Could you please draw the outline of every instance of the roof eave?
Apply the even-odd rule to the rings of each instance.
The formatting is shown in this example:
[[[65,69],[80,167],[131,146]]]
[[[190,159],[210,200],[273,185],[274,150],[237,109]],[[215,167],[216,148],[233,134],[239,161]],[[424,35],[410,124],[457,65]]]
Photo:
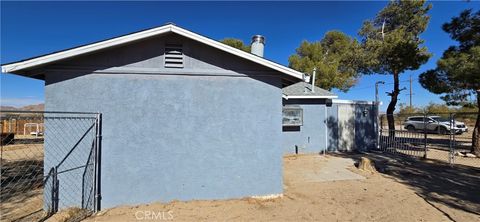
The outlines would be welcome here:
[[[290,96],[283,94],[282,97],[283,98],[287,100],[290,99],[336,99],[339,97],[335,95],[321,96],[310,95],[294,96]]]
[[[177,27],[173,25],[172,32],[180,35],[189,37],[202,43],[209,45],[213,47],[241,57],[251,61],[256,62],[260,64],[276,70],[294,77],[298,79],[303,80],[303,73],[297,71],[282,65],[275,63],[264,58],[241,50],[219,42],[209,38],[200,35],[182,28]]]
[[[116,46],[128,43],[134,41],[146,38],[165,33],[171,30],[172,24],[163,26],[119,37],[75,48],[69,50],[61,51],[57,53],[50,54],[27,60],[4,65],[2,67],[2,72],[9,73],[13,73],[21,70],[33,68],[39,66],[46,65],[50,63],[64,59],[73,57],[93,52],[97,50],[105,49]]]
[[[171,24],[142,31],[123,36],[118,37],[103,41],[55,53],[26,60],[3,65],[2,68],[2,72],[7,73],[13,73],[22,75],[21,71],[45,65],[61,60],[116,46],[147,38],[166,33],[171,32],[178,34],[232,54],[270,68],[297,79],[303,79],[303,74],[297,71],[266,59],[243,51],[187,30]]]

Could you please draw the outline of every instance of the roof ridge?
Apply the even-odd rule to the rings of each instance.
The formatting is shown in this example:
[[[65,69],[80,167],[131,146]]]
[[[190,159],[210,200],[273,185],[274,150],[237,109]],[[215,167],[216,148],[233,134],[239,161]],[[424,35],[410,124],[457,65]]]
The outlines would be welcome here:
[[[313,86],[315,90],[312,91],[312,84],[310,83],[304,82],[302,81],[283,88],[282,93],[284,94],[284,98],[288,99],[289,98],[294,98],[309,99],[307,98],[316,99],[326,99],[337,98],[338,96],[328,90],[322,88],[317,86]],[[304,90],[308,88],[308,91]]]
[[[74,57],[120,45],[170,32],[178,34],[193,40],[210,46],[256,63],[275,70],[298,79],[302,79],[303,74],[300,72],[262,57],[234,48],[218,41],[178,26],[173,23],[168,23],[164,25],[139,31],[87,44],[63,50],[58,51],[43,55],[2,65],[2,72],[6,72],[15,73],[21,75],[21,71],[30,69],[49,64],[65,59]]]

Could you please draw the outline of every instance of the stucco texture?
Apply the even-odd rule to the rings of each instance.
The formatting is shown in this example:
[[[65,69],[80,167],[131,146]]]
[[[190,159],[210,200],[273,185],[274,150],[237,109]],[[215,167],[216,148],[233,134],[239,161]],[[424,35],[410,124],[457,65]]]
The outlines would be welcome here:
[[[326,149],[327,145],[326,140],[326,133],[327,128],[326,121],[326,109],[325,100],[301,100],[297,99],[284,100],[283,102],[284,106],[293,105],[299,106],[303,111],[303,125],[298,127],[283,127],[282,148],[284,153],[295,153],[295,146],[298,146],[298,153],[319,153]]]
[[[101,172],[102,208],[126,204],[135,204],[161,201],[203,199],[221,199],[282,193],[281,111],[281,74],[266,70],[262,67],[181,38],[173,39],[184,44],[186,64],[185,69],[169,70],[162,68],[162,51],[152,49],[164,47],[161,37],[125,47],[132,47],[132,54],[123,53],[127,48],[119,48],[101,54],[64,62],[68,69],[52,67],[46,76],[46,110],[102,112],[103,116],[103,127]],[[149,48],[156,40],[159,46]],[[143,55],[134,54],[143,52],[139,48],[146,49]],[[107,73],[101,71],[108,69],[114,70]]]
[[[295,147],[297,145],[299,153],[321,153],[326,150],[330,152],[335,151],[365,151],[374,148],[375,144],[376,136],[374,124],[375,118],[375,107],[370,104],[338,104],[329,102],[323,99],[290,99],[282,101],[284,106],[297,106],[303,109],[303,125],[298,127],[283,127],[282,148],[283,152],[289,154],[296,152]],[[348,113],[339,114],[339,107],[344,110],[348,107]]]

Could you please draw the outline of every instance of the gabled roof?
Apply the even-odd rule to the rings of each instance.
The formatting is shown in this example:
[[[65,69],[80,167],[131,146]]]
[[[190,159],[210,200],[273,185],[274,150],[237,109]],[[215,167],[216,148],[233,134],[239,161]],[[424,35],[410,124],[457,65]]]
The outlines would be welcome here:
[[[282,90],[283,94],[283,98],[288,99],[334,99],[338,97],[338,96],[326,90],[316,86],[314,86],[314,91],[312,91],[312,85],[308,83],[302,81],[283,88]]]
[[[250,53],[240,50],[217,41],[182,28],[172,24],[167,24],[162,26],[141,31],[122,36],[117,37],[94,43],[81,46],[36,57],[2,65],[2,72],[9,73],[13,73],[57,62],[58,61],[74,57],[113,47],[139,40],[168,33],[174,33],[191,39],[245,59],[272,69],[293,77],[300,79],[302,79],[302,73],[274,62]]]

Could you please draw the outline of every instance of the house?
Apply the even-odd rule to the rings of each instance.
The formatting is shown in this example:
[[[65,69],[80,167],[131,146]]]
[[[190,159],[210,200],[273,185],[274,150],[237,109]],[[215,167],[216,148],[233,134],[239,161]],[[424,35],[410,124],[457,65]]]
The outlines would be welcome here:
[[[341,151],[366,150],[374,148],[376,139],[376,131],[374,125],[376,119],[374,102],[341,100],[335,95],[328,91],[315,86],[306,82],[299,82],[283,88],[283,125],[282,148],[285,154],[298,153],[322,153],[328,151]]]
[[[160,201],[204,199],[220,199],[282,194],[283,189],[282,172],[282,87],[301,81],[303,74],[262,57],[264,42],[262,37],[256,36],[252,45],[252,54],[234,48],[172,24],[162,26],[82,46],[12,63],[2,65],[2,71],[45,81],[45,109],[52,111],[102,112],[102,146],[101,175],[102,207],[111,207],[124,204],[137,204]],[[57,159],[46,156],[44,164],[46,169]],[[76,186],[62,188],[60,196]],[[60,198],[60,207],[70,207],[65,202]],[[51,149],[46,136],[45,150]]]

